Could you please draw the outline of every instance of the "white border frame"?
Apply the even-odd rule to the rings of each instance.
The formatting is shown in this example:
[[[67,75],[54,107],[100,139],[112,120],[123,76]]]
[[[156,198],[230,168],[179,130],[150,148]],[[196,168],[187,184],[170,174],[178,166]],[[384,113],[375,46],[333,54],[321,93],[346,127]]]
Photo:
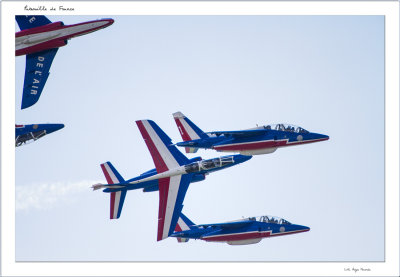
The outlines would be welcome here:
[[[342,276],[399,276],[399,105],[399,1],[317,2],[230,2],[226,1],[218,2],[111,2],[21,2],[2,1],[1,18],[1,81],[1,191],[1,274],[7,276],[70,276],[74,275],[85,276],[89,275],[102,276],[153,276],[157,275],[170,276],[204,276],[208,275],[241,276],[263,276],[267,275],[280,276],[288,275],[303,276],[321,276],[325,275]],[[348,263],[338,262],[277,262],[207,263],[203,262],[165,263],[93,262],[15,262],[15,196],[15,178],[15,148],[14,144],[15,100],[15,83],[15,72],[14,41],[10,38],[14,37],[15,29],[13,22],[16,14],[38,14],[39,12],[23,10],[26,4],[32,7],[43,6],[48,7],[47,11],[39,13],[50,15],[95,15],[99,14],[120,15],[385,15],[385,182],[385,210],[386,214],[385,243],[385,262],[352,262]],[[50,6],[57,7],[61,5],[75,8],[72,12],[58,11],[50,12]],[[345,271],[344,268],[367,268],[371,271]]]

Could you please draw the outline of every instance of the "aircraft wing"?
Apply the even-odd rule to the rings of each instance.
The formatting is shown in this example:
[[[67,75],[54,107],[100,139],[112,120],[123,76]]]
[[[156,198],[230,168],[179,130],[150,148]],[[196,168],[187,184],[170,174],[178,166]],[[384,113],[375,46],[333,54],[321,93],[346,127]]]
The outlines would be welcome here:
[[[254,221],[245,220],[245,221],[228,222],[224,223],[207,224],[197,225],[195,226],[207,228],[208,227],[219,227],[223,229],[229,229],[240,228],[249,225],[251,225]]]
[[[243,138],[248,137],[257,136],[265,134],[266,130],[262,129],[256,129],[252,130],[248,130],[232,131],[219,131],[209,132],[209,134],[213,134],[217,136],[223,135],[227,136],[231,136],[235,138]]]
[[[49,71],[54,58],[59,48],[54,48],[52,49],[27,55],[26,58],[26,64],[24,84],[23,91],[22,103],[21,108],[24,109],[29,107],[33,105],[38,101],[45,84],[49,75]]]
[[[20,29],[23,30],[41,26],[46,25],[52,23],[46,16],[37,16],[31,15],[29,16],[16,16],[16,20],[18,24]]]
[[[170,169],[175,168],[188,163],[189,159],[180,152],[175,145],[173,145],[171,140],[155,122],[150,120],[138,120],[136,122],[139,129],[151,155],[155,165],[157,173],[161,173]]]
[[[168,237],[173,233],[176,226],[183,207],[183,201],[187,190],[189,186],[192,174],[187,174],[183,175],[177,175],[167,178],[159,179],[159,206],[158,223],[157,242]]]

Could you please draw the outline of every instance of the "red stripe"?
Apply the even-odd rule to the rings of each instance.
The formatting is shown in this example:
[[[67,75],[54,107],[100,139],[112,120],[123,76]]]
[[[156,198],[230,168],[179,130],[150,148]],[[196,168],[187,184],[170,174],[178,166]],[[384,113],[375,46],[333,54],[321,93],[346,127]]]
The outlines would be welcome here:
[[[203,238],[203,240],[208,241],[230,241],[241,240],[258,238],[267,237],[269,236],[269,231],[268,233],[264,233],[256,232],[255,233],[251,233],[235,234],[229,234],[221,236],[205,238]]]
[[[158,222],[158,226],[157,241],[163,240],[162,239],[165,220],[165,215],[168,196],[169,186],[170,182],[170,178],[163,178],[158,180],[159,184],[159,207]]]
[[[110,219],[113,219],[114,211],[115,200],[116,192],[112,192],[111,194],[110,192]]]
[[[114,183],[111,178],[111,177],[106,169],[104,164],[101,164],[101,168],[103,172],[103,174],[104,174],[108,184],[114,184]]]
[[[164,172],[168,170],[168,168],[154,143],[143,124],[143,121],[138,120],[140,121],[136,121],[138,127],[146,144],[151,155],[156,168],[158,174],[159,173]]]
[[[181,232],[182,230],[181,226],[179,224],[179,220],[178,218],[178,222],[176,226],[174,231],[177,232]]]
[[[274,140],[252,143],[252,142],[240,144],[238,145],[229,145],[214,146],[213,148],[220,151],[224,151],[241,150],[239,151],[248,150],[252,150],[268,148],[277,147],[289,146],[303,144],[316,142],[326,140],[328,139],[323,139],[308,141],[303,141],[291,143],[288,143],[287,140],[274,141]]]
[[[175,118],[175,121],[178,127],[178,128],[180,131],[183,141],[188,141],[192,140],[191,138],[184,127],[179,118]]]
[[[81,25],[90,24],[96,22],[105,22],[107,21],[108,23],[100,27],[93,28],[85,31],[84,32],[91,32],[95,31],[99,29],[105,28],[113,24],[114,20],[112,19],[106,19],[102,20],[97,20],[79,23],[77,24],[67,25],[63,25],[63,22],[57,21],[59,22],[55,22],[41,26],[31,28],[19,31],[20,32],[15,33],[15,37],[20,37],[22,36],[35,34],[47,32],[64,29]],[[71,35],[70,37],[81,33],[83,32],[81,32]]]
[[[270,234],[270,232],[260,232],[252,233],[234,234],[230,234],[219,236],[206,238],[202,238],[202,240],[209,241],[232,241],[249,239],[262,238],[279,236],[288,235],[310,231],[307,229],[303,230],[302,230],[290,232],[284,233],[286,232],[280,233]]]
[[[286,235],[289,235],[298,233],[305,232],[309,231],[309,229],[305,229],[305,230],[294,231],[289,233],[290,232],[286,233],[281,233],[271,234],[271,237]]]

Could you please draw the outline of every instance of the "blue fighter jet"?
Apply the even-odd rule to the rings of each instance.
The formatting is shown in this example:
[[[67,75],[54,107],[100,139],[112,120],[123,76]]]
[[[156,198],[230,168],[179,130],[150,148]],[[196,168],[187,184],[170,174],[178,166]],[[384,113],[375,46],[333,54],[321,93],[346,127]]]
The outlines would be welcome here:
[[[190,183],[196,182],[204,180],[206,175],[212,172],[233,166],[249,160],[253,156],[231,155],[204,160],[199,157],[189,159],[183,155],[156,123],[150,120],[138,120],[136,123],[149,150],[156,168],[146,172],[137,177],[125,181],[110,162],[102,163],[101,167],[108,184],[96,184],[92,186],[93,190],[104,189],[103,192],[110,193],[110,219],[116,219],[120,217],[121,212],[126,194],[128,190],[143,189],[144,192],[159,191],[159,203],[158,226],[157,239],[158,241],[166,238],[173,233],[182,209],[185,195]]]
[[[251,217],[223,223],[209,224],[196,225],[183,214],[182,213],[175,228],[175,232],[170,236],[177,238],[178,242],[186,242],[190,239],[199,239],[210,242],[225,242],[230,245],[241,245],[254,244],[260,242],[262,238],[266,238],[293,234],[310,231],[310,228],[306,226],[292,224],[286,220],[275,216],[269,216]]]
[[[199,148],[208,149],[212,149],[224,152],[237,152],[244,155],[253,155],[266,154],[275,152],[277,148],[328,140],[329,136],[316,133],[312,133],[298,126],[286,124],[279,124],[267,125],[250,129],[233,131],[217,131],[205,133],[184,115],[180,112],[175,112],[173,116],[183,140],[183,142],[179,142],[175,145],[185,147],[186,153],[195,153]]]
[[[51,133],[61,129],[64,127],[64,124],[34,124],[30,125],[15,125],[15,145],[16,147],[35,141],[44,136]]]
[[[26,63],[25,76],[21,109],[27,108],[33,105],[38,101],[49,75],[50,67],[57,52],[60,47],[67,45],[67,41],[72,38],[90,33],[110,26],[115,21],[112,19],[105,19],[97,20],[70,25],[66,25],[62,22],[52,22],[45,16],[40,16],[29,15],[25,16],[16,16],[16,20],[21,30],[15,34],[15,56],[26,55]]]

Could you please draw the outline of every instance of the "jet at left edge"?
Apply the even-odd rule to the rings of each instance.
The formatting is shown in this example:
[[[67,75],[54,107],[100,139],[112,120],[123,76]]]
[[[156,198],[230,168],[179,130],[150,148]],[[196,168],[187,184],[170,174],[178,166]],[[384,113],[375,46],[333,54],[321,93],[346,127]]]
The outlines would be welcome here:
[[[68,40],[72,38],[90,33],[107,27],[114,23],[114,19],[103,19],[91,21],[70,25],[66,25],[62,22],[51,22],[46,16],[16,16],[16,20],[21,30],[15,34],[15,42],[16,56],[26,55],[26,66],[21,109],[27,108],[33,105],[38,101],[48,77],[50,68],[53,60],[59,48],[66,45]]]
[[[64,128],[64,124],[41,124],[21,125],[17,125],[16,123],[15,128],[15,146],[17,147],[37,140],[42,137],[46,135]]]

